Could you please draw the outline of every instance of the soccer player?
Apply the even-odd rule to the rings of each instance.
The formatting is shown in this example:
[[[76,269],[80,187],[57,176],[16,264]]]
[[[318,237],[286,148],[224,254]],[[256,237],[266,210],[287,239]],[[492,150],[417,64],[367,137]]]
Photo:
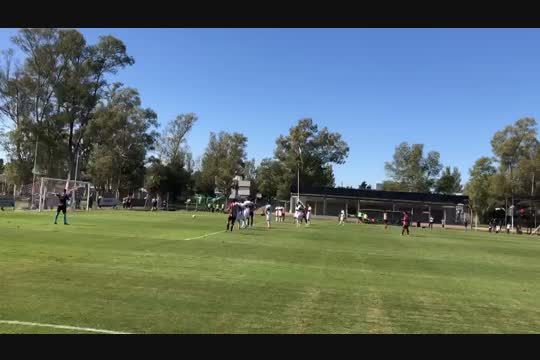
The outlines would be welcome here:
[[[248,204],[246,204],[243,211],[244,225],[243,227],[246,228],[249,226],[250,222],[250,213],[251,213],[250,209],[250,205]]]
[[[428,226],[432,231],[433,227],[434,219],[431,215],[429,218],[429,224]]]
[[[228,231],[230,227],[230,231],[232,232],[233,231],[235,220],[236,222],[236,212],[235,205],[237,205],[233,202],[231,202],[227,210],[228,210],[228,215],[227,226],[226,230]]]
[[[238,224],[238,228],[239,230],[245,226],[243,226],[244,218],[244,210],[242,204],[236,201],[235,200],[235,205],[234,207],[236,220]]]
[[[272,215],[271,209],[271,205],[269,204],[267,204],[265,208],[265,212],[267,225],[267,228],[270,229],[271,225],[270,226],[271,220],[271,213]]]
[[[157,211],[157,206],[158,202],[156,198],[153,198],[152,201],[152,206],[151,211]]]
[[[344,225],[345,219],[345,211],[343,210],[342,209],[339,215],[339,225]]]
[[[58,193],[54,194],[59,198],[59,203],[57,208],[57,212],[55,217],[54,224],[57,224],[57,219],[60,212],[63,212],[64,221],[64,225],[69,225],[67,222],[67,203],[71,196],[67,193],[67,189],[64,189],[62,194]]]
[[[384,211],[383,214],[383,220],[385,231],[388,227],[388,215],[386,211]]]
[[[312,209],[310,205],[308,203],[307,205],[306,220],[306,224],[309,225],[311,224],[311,213]]]
[[[402,227],[402,231],[401,236],[403,236],[405,231],[407,232],[407,236],[410,236],[409,231],[409,224],[410,220],[409,215],[405,210],[403,213],[403,217],[404,216],[402,220],[403,224]]]
[[[296,223],[296,226],[299,227],[301,223],[302,219],[302,214],[303,216],[301,209],[302,211],[301,205],[298,204],[296,207],[295,215],[294,215]]]
[[[249,213],[249,217],[250,221],[249,224],[252,228],[253,227],[254,221],[255,208],[255,204],[251,203],[249,207],[250,212]]]

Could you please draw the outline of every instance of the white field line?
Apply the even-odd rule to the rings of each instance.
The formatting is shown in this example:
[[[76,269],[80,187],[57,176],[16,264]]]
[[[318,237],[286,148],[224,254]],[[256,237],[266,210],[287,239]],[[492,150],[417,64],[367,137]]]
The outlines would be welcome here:
[[[220,231],[203,235],[197,237],[182,239],[183,241],[199,239],[202,238],[226,232],[226,230],[221,230],[223,231]]]
[[[110,334],[129,334],[131,333],[114,331],[100,329],[88,328],[71,326],[61,325],[57,325],[40,323],[28,322],[8,320],[0,320],[0,324],[17,325],[37,327],[46,327],[59,329],[63,329],[79,331],[93,332],[97,333]]]

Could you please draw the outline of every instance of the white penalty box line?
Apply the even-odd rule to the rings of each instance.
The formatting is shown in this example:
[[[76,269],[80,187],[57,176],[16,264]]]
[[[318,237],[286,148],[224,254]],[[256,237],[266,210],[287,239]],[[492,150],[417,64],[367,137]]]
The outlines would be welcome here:
[[[81,327],[62,325],[48,324],[42,323],[28,322],[12,320],[0,320],[0,324],[16,325],[34,327],[44,327],[69,330],[90,332],[106,334],[130,334],[132,333],[115,331],[100,329]]]
[[[207,237],[221,233],[223,233],[227,231],[228,230],[222,230],[217,232],[206,234],[199,236],[191,238],[182,239],[182,241],[194,240],[202,238]]]

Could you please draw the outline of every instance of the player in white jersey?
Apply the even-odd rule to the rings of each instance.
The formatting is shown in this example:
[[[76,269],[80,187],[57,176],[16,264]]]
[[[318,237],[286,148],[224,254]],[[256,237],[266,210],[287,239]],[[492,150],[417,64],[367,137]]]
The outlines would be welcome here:
[[[269,203],[265,208],[265,212],[267,225],[268,230],[271,226],[270,226],[272,210],[271,212],[271,206]]]
[[[297,228],[298,227],[301,225],[301,222],[303,218],[303,214],[301,205],[297,205],[295,213],[295,219]]]
[[[345,219],[345,211],[343,210],[342,209],[339,215],[339,225],[344,225]]]
[[[388,215],[386,211],[384,211],[383,216],[383,222],[385,227],[385,231],[388,227]]]
[[[250,214],[251,211],[249,206],[245,206],[244,211],[243,209],[244,224],[244,228],[247,228],[249,224]]]
[[[242,203],[237,202],[237,210],[236,219],[238,223],[239,229],[245,228],[244,207],[242,204]]]
[[[310,205],[308,203],[307,207],[306,216],[306,221],[307,225],[310,225],[311,223],[311,213],[312,209]]]

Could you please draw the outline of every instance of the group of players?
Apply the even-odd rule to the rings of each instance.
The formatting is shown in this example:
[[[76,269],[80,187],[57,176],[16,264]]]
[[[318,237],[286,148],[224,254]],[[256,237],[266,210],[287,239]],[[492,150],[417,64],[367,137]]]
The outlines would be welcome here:
[[[308,227],[311,223],[311,213],[312,209],[310,205],[305,206],[300,202],[296,205],[294,216],[296,226],[299,227],[302,223],[304,220],[305,222]]]
[[[248,227],[253,227],[254,220],[255,206],[254,202],[247,200],[243,202],[237,201],[230,202],[227,209],[228,217],[226,231],[233,231],[235,223],[237,223],[239,229],[244,229]],[[270,222],[269,215],[267,215],[267,226],[270,227]],[[267,211],[267,208],[264,209]]]
[[[255,206],[253,202],[247,200],[243,202],[237,201],[230,202],[226,210],[228,215],[226,229],[228,231],[233,231],[235,223],[238,224],[238,229],[244,229],[249,227],[253,227],[254,222]],[[312,209],[310,205],[305,206],[299,202],[295,209],[294,217],[297,228],[299,226],[305,221],[306,225],[311,225],[311,213]],[[271,228],[272,214],[272,206],[268,204],[263,207],[261,215],[265,216],[267,228]],[[279,206],[275,208],[275,216],[277,222],[284,222],[286,215],[285,207]]]

